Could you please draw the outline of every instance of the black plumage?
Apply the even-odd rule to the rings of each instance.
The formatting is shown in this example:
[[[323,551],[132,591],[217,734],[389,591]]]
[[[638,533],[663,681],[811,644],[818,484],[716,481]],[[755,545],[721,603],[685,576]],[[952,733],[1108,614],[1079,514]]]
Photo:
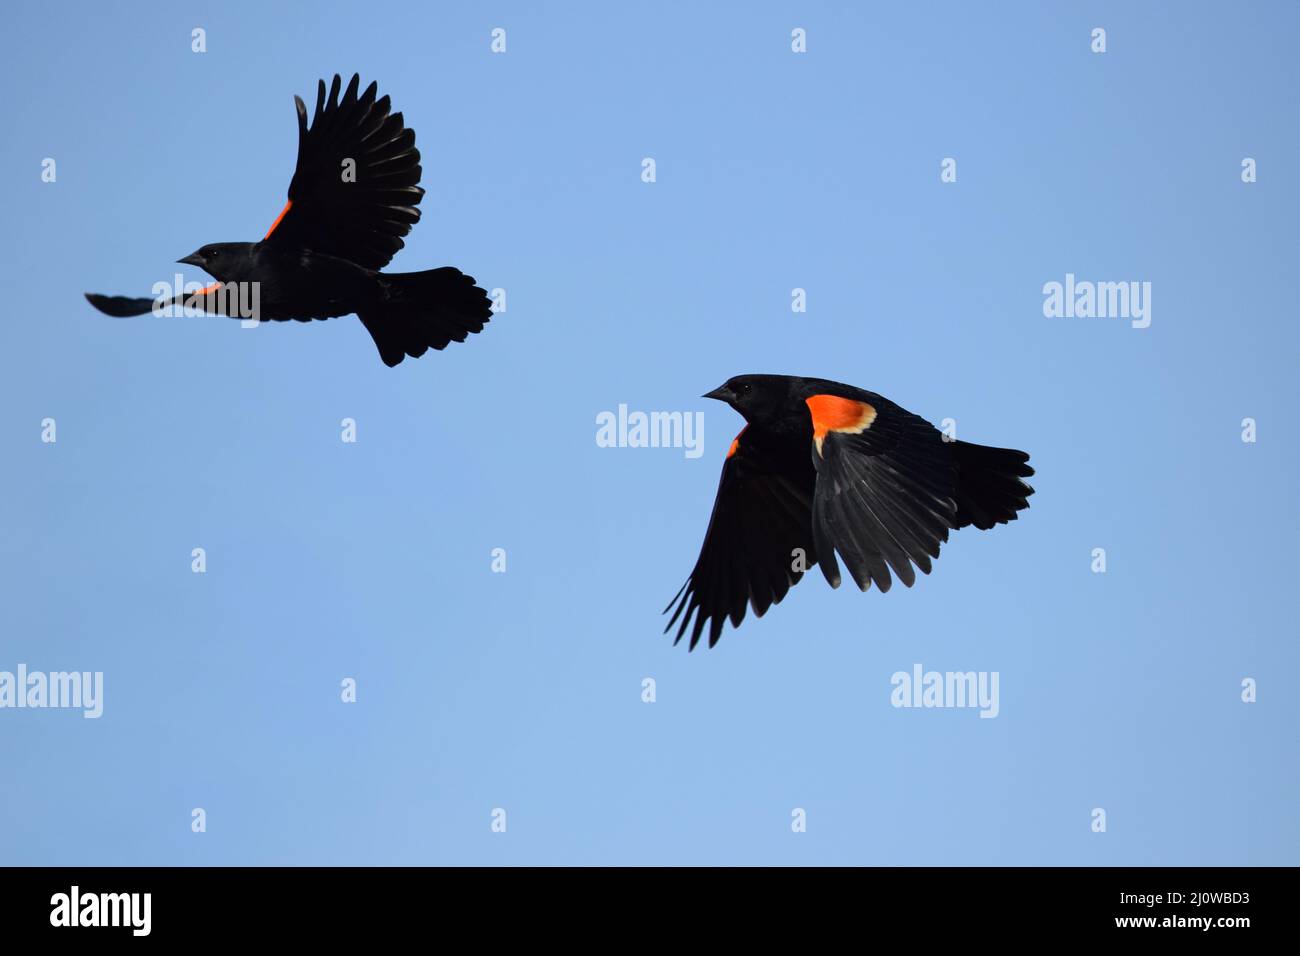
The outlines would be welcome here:
[[[262,241],[210,243],[178,261],[205,269],[217,282],[198,293],[181,294],[161,303],[154,299],[86,294],[98,310],[117,317],[145,314],[160,305],[188,306],[216,314],[235,315],[230,292],[257,284],[258,319],[310,321],[357,313],[389,367],[481,331],[491,316],[490,299],[471,277],[450,266],[414,273],[381,273],[420,217],[420,153],[401,113],[391,113],[389,96],[378,98],[375,82],[359,93],[359,76],[354,75],[340,97],[341,78],[336,74],[328,90],[321,80],[310,125],[304,101],[295,96],[299,133],[298,156],[285,207]]]
[[[828,380],[774,375],[737,376],[705,396],[730,403],[748,422],[729,449],[702,549],[689,578],[664,612],[672,612],[666,631],[677,625],[676,642],[689,631],[693,649],[707,629],[710,647],[719,640],[726,620],[738,627],[750,607],[760,617],[816,564],[833,588],[842,582],[837,555],[862,591],[874,584],[884,593],[896,578],[910,588],[916,581],[916,568],[928,575],[951,531],[972,525],[983,530],[1015,519],[1033,491],[1022,479],[1034,474],[1025,452],[948,440],[931,424],[876,393]]]

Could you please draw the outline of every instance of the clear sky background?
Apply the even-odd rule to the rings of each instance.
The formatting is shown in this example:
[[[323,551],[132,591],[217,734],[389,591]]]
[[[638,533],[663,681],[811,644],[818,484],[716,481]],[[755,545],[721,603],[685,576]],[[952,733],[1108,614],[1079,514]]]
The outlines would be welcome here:
[[[1295,547],[1299,8],[1292,3],[854,4],[131,4],[120,9],[89,3],[15,5],[0,41],[6,108],[0,397],[1,669],[104,671],[104,714],[0,709],[0,862],[15,864],[944,864],[1300,864]],[[931,576],[882,596],[807,578],[780,606],[694,654],[662,637],[660,611],[693,567],[737,414],[700,394],[742,371],[816,375],[868,387],[973,441],[1028,449],[1037,470],[1032,508],[1010,527],[954,534]],[[507,294],[507,310],[471,341],[388,370],[356,318],[246,330],[223,318],[109,320],[85,304],[83,291],[144,295],[203,242],[259,239],[282,207],[297,148],[292,95],[313,99],[317,77],[358,71],[403,111],[423,153],[424,216],[392,266],[404,272],[452,263]],[[893,709],[890,676],[913,666],[1000,672],[1001,712]],[[1083,280],[1152,282],[1152,322],[1044,318],[1042,286],[1071,272]],[[618,408],[705,412],[705,451],[596,447],[596,415]],[[489,52],[492,28],[506,29],[507,53]],[[1107,53],[1090,52],[1092,28],[1107,29]],[[944,157],[957,159],[957,183],[939,182]],[[807,29],[807,54],[790,52],[793,28]],[[1242,158],[1258,161],[1258,183],[1241,182]],[[491,573],[491,549],[506,548],[507,573]],[[341,419],[357,420],[358,442],[341,442]],[[793,288],[807,289],[807,313],[790,311]],[[657,183],[641,182],[642,158],[657,160]],[[193,548],[207,550],[207,573],[191,573]],[[191,52],[192,28],[206,29],[207,53]],[[345,677],[358,681],[357,703],[340,702]],[[1258,702],[1242,703],[1242,679],[1258,681]],[[192,809],[207,811],[207,833],[191,833]],[[1258,442],[1241,441],[1244,417],[1258,421]],[[1092,573],[1093,548],[1106,548],[1107,573]],[[1092,808],[1106,809],[1107,832],[1092,833]],[[40,441],[45,417],[57,420],[57,443]],[[57,182],[41,182],[43,158],[57,160]]]

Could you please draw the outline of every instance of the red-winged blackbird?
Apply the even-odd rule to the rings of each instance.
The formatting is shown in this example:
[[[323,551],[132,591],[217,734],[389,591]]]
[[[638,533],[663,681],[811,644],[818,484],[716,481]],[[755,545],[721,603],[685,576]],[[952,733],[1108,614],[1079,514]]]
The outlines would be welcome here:
[[[358,96],[359,76],[354,75],[340,100],[341,79],[335,74],[327,99],[325,81],[319,81],[314,114],[309,129],[305,104],[295,96],[299,133],[297,164],[288,192],[288,202],[261,243],[209,243],[178,262],[199,266],[219,281],[196,294],[179,295],[162,305],[191,306],[221,314],[235,314],[225,303],[229,294],[217,294],[223,284],[258,283],[259,319],[308,321],[356,313],[377,344],[382,360],[389,366],[481,331],[490,318],[490,300],[473,278],[450,266],[417,273],[379,273],[404,243],[402,239],[421,216],[417,206],[424,193],[414,131],[405,128],[402,113],[391,113],[389,96],[377,99],[375,82]],[[144,314],[154,307],[155,299],[86,295],[98,310],[118,317]]]
[[[927,575],[950,531],[972,525],[983,530],[1015,519],[1034,490],[1020,479],[1034,474],[1027,453],[949,440],[928,422],[873,392],[826,380],[773,375],[742,375],[703,396],[728,403],[748,421],[728,451],[705,540],[692,574],[665,611],[674,610],[666,631],[681,619],[674,644],[679,641],[695,616],[689,645],[693,650],[708,622],[710,647],[718,641],[726,618],[739,627],[749,604],[760,617],[801,579],[803,571],[818,563],[832,588],[840,585],[837,550],[857,585],[865,591],[873,581],[883,593],[891,587],[891,571],[909,588],[916,579],[913,563]]]

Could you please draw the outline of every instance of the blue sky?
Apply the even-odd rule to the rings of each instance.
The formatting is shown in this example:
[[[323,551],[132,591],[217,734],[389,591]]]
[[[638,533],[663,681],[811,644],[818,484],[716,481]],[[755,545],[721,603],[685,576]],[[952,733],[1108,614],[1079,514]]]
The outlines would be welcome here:
[[[103,671],[105,713],[0,709],[0,864],[1294,864],[1298,862],[1294,591],[1296,120],[1298,9],[1292,4],[763,4],[374,4],[138,4],[129,16],[89,3],[16,6],[0,44],[11,128],[0,144],[5,200],[0,573],[5,586],[0,669]],[[696,396],[742,371],[815,375],[871,388],[972,441],[1028,449],[1037,471],[1032,509],[1010,527],[954,534],[930,578],[881,596],[808,578],[780,605],[705,652],[670,646],[659,613],[694,564],[726,448],[742,422],[731,410]],[[471,341],[388,370],[356,319],[249,329],[219,318],[112,320],[89,309],[82,291],[143,295],[203,242],[260,238],[282,206],[297,147],[292,95],[313,96],[317,77],[356,72],[379,83],[418,134],[428,195],[396,270],[455,265],[507,294],[507,310]],[[1000,674],[1000,714],[892,708],[890,676],[914,666]],[[1151,323],[1043,316],[1043,286],[1070,272],[1082,280],[1151,282]],[[597,447],[596,415],[629,409],[705,412],[705,451]],[[206,29],[207,53],[191,52],[192,28]],[[807,53],[790,51],[793,28],[807,30]],[[340,441],[341,419],[356,420],[358,441]],[[791,312],[793,288],[807,290],[807,313]],[[1090,52],[1093,28],[1107,30],[1105,54]],[[492,549],[506,549],[507,572],[491,572]],[[506,29],[506,53],[488,49],[495,27]],[[1256,159],[1258,182],[1242,183],[1244,157]]]

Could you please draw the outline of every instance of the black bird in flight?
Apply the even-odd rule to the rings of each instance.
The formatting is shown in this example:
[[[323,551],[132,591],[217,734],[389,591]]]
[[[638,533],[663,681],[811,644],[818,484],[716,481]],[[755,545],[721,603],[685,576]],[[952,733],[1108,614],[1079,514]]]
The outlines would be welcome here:
[[[717,643],[727,618],[738,628],[749,604],[758,617],[783,598],[815,563],[833,588],[841,582],[836,550],[863,591],[874,582],[883,593],[891,588],[891,572],[909,588],[916,580],[913,564],[927,575],[950,531],[972,525],[982,530],[1016,519],[1034,490],[1020,479],[1033,475],[1027,453],[946,439],[933,425],[876,393],[827,380],[774,375],[741,375],[703,396],[729,403],[748,422],[729,448],[703,547],[688,580],[664,611],[674,611],[665,631],[681,620],[674,643],[679,642],[694,618],[689,647],[695,648],[707,624],[710,647]]]
[[[309,128],[304,101],[295,96],[299,134],[298,156],[285,207],[261,242],[214,242],[177,261],[200,267],[218,281],[197,293],[179,294],[159,305],[192,306],[208,313],[234,315],[232,284],[258,283],[258,319],[307,321],[356,314],[374,339],[385,365],[396,366],[406,355],[417,357],[482,330],[491,317],[489,296],[471,278],[451,266],[413,273],[379,273],[404,244],[403,239],[420,217],[421,171],[414,131],[405,127],[401,113],[391,113],[389,96],[376,99],[377,85],[373,82],[358,96],[359,76],[354,74],[340,101],[340,77],[335,75],[327,97],[325,82],[319,80],[315,111]],[[156,299],[87,294],[86,298],[100,311],[119,317],[145,314],[153,309]]]

